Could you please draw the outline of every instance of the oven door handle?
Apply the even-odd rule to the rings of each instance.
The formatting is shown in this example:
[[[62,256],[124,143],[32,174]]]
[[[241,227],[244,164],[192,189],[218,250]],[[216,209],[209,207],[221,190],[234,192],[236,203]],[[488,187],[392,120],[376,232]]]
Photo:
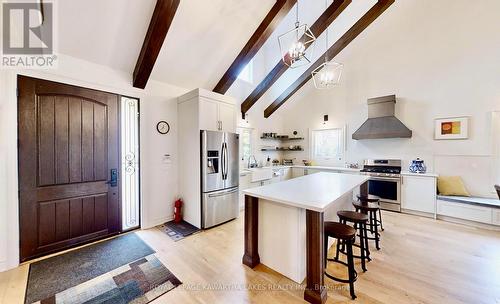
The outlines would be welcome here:
[[[379,177],[370,177],[369,181],[370,180],[376,180],[387,181],[399,183],[401,182],[401,178],[395,178]]]

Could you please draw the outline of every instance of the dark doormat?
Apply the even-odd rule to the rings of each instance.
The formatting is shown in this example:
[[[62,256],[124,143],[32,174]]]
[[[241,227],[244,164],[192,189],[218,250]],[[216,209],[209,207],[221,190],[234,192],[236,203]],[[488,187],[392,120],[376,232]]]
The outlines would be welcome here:
[[[130,233],[107,241],[102,242],[37,262],[31,264],[28,279],[25,303],[31,303],[48,298],[68,289],[76,286],[109,272],[122,266],[150,255],[155,252],[134,233]]]
[[[184,221],[179,222],[181,223],[176,223],[173,221],[171,221],[157,227],[159,229],[168,235],[172,240],[177,241],[182,239],[190,235],[200,231],[198,228]]]

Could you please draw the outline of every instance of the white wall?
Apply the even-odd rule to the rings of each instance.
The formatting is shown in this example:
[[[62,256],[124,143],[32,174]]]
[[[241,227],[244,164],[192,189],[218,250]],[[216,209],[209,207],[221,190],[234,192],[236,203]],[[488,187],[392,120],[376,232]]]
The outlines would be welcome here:
[[[131,78],[129,74],[112,70],[106,67],[70,57],[59,55],[59,68],[54,70],[24,71],[1,70],[0,75],[0,212],[0,271],[17,266],[19,259],[18,211],[17,150],[17,99],[15,94],[17,71],[21,74],[125,95],[140,98],[141,156],[141,182],[142,204],[141,217],[143,229],[162,223],[171,218],[173,211],[173,203],[177,194],[177,106],[176,97],[183,94],[189,90],[167,84],[150,81],[145,91],[131,87]],[[156,132],[156,124],[160,119],[170,122],[171,132],[166,135],[161,135]],[[163,154],[170,154],[172,158],[172,164],[166,164],[162,162]]]
[[[494,196],[492,187],[495,180],[493,164],[493,136],[498,137],[498,132],[492,133],[492,111],[500,111],[500,36],[498,32],[500,25],[500,2],[495,0],[483,0],[475,6],[464,0],[406,0],[396,2],[376,21],[344,50],[335,60],[344,63],[345,67],[341,87],[325,91],[315,90],[311,80],[277,112],[284,120],[285,130],[298,129],[307,134],[309,129],[347,126],[347,162],[361,162],[364,158],[403,158],[405,168],[411,159],[423,157],[431,171],[435,169],[438,173],[462,175],[470,191],[475,195]],[[396,94],[398,98],[396,108],[397,115],[413,132],[412,139],[350,140],[352,134],[367,117],[366,99],[390,94]],[[471,116],[470,140],[433,141],[434,118],[461,116]],[[322,125],[323,114],[329,114],[329,123]],[[302,157],[310,156],[306,150]]]

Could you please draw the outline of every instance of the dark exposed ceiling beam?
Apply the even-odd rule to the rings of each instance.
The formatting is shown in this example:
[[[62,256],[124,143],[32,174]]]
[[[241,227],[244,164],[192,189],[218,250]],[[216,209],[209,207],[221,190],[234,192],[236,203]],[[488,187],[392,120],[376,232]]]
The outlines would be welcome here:
[[[325,56],[331,59],[341,52],[347,46],[388,8],[391,5],[396,1],[394,0],[380,0],[364,15],[340,38],[315,62],[291,85],[270,105],[264,110],[264,117],[268,118],[296,92],[306,83],[311,79],[311,72],[324,63]]]
[[[133,73],[133,86],[139,88],[144,89],[146,85],[155,64],[157,58],[167,34],[179,4],[181,0],[157,0],[155,8],[143,43],[142,48]]]
[[[293,7],[296,4],[297,0],[277,0],[277,1],[268,13],[251,37],[231,65],[212,91],[223,94],[227,92],[227,91],[237,78],[239,74],[242,70],[251,60],[274,31],[277,26],[281,21]]]
[[[280,60],[266,77],[259,84],[249,96],[245,99],[241,105],[241,111],[244,117],[245,114],[274,83],[286,72],[289,67]],[[337,18],[352,1],[353,0],[334,0],[333,2],[314,23],[310,28],[313,34],[317,37]]]

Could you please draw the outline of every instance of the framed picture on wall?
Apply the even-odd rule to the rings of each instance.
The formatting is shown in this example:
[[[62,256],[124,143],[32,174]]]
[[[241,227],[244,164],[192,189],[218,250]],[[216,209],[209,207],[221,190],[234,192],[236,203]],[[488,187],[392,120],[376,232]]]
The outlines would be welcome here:
[[[443,140],[464,139],[468,139],[469,117],[454,117],[450,118],[441,118],[435,119],[435,135],[434,140]]]

